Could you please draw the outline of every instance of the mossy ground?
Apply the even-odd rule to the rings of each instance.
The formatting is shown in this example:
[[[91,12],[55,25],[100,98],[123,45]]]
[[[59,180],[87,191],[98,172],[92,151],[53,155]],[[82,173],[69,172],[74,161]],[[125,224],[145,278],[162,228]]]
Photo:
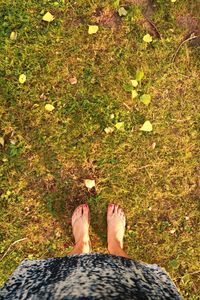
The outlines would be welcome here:
[[[136,260],[159,264],[167,270],[186,299],[200,299],[199,264],[199,195],[200,185],[198,177],[199,155],[198,137],[200,116],[198,112],[200,87],[199,80],[199,46],[191,47],[186,43],[182,46],[173,64],[172,59],[177,47],[187,33],[187,28],[178,26],[177,17],[189,15],[198,21],[199,13],[198,1],[153,1],[151,17],[163,39],[153,36],[153,43],[146,45],[143,41],[143,36],[154,29],[144,20],[145,1],[120,1],[120,5],[126,8],[128,15],[120,17],[116,13],[109,19],[109,12],[118,9],[117,2],[84,0],[72,1],[0,0],[1,25],[0,44],[0,101],[1,129],[0,136],[4,138],[5,146],[0,145],[1,206],[0,219],[0,268],[1,272],[0,283],[4,282],[23,259],[36,259],[66,255],[73,245],[70,223],[70,217],[76,205],[88,201],[91,211],[91,236],[94,251],[106,251],[106,207],[109,202],[117,203],[123,207],[126,213],[128,225],[125,240],[125,248],[129,255]],[[140,85],[141,92],[151,94],[152,100],[148,107],[136,99],[131,99],[130,82],[138,69],[144,71],[145,76]],[[153,126],[153,132],[145,133],[139,130],[145,120],[150,120]],[[96,180],[96,190],[88,191],[83,182],[88,178]],[[48,10],[54,15],[55,20],[48,24],[41,19]],[[88,25],[99,23],[99,31],[92,35],[88,35]],[[125,130],[121,132],[114,127],[117,122],[124,122]],[[27,80],[23,85],[18,82],[19,74],[26,74]],[[48,102],[56,108],[51,112],[47,112],[44,107]],[[107,127],[115,128],[113,133],[107,134],[103,131]],[[17,32],[17,40],[10,40],[11,31]],[[77,77],[77,84],[71,85],[69,78]],[[98,19],[106,10],[108,15]]]

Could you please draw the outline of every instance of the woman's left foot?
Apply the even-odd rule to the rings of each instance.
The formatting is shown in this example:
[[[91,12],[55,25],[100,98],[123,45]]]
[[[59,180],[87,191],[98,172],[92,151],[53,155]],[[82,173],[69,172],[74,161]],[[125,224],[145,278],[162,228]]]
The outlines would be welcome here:
[[[90,248],[89,229],[89,208],[87,204],[83,204],[83,205],[78,206],[75,210],[72,216],[72,223],[73,233],[75,240],[75,242],[77,246],[80,245],[80,247],[83,247],[82,253],[90,253]]]

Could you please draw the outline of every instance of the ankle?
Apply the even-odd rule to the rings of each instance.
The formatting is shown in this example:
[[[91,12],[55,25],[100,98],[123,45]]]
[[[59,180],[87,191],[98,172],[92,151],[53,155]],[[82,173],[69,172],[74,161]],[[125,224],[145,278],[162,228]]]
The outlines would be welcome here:
[[[75,244],[81,247],[84,247],[89,246],[90,241],[88,240],[90,239],[85,239],[87,238],[83,239],[82,239],[76,242]]]
[[[108,240],[108,250],[109,252],[113,252],[113,250],[118,249],[123,249],[123,243],[116,239],[111,239],[113,240]]]

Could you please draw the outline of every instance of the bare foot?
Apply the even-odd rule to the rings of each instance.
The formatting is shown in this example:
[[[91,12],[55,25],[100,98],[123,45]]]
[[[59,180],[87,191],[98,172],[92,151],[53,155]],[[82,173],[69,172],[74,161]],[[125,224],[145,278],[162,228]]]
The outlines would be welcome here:
[[[88,253],[90,252],[90,248],[89,229],[89,208],[87,204],[83,204],[83,205],[78,206],[75,210],[72,216],[72,223],[73,233],[75,240],[76,245],[81,245],[83,248],[83,253]]]
[[[108,232],[107,236],[108,240],[108,249],[113,249],[117,243],[123,250],[123,239],[125,230],[126,220],[123,210],[117,205],[113,204],[109,204],[108,206],[107,213],[107,220]]]

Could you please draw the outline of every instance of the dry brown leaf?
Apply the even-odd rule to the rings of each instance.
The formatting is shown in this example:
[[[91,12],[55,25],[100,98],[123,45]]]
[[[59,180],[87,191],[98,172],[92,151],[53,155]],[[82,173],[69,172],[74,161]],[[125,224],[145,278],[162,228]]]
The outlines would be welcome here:
[[[77,84],[77,78],[75,76],[70,78],[69,79],[70,84],[74,85]]]

